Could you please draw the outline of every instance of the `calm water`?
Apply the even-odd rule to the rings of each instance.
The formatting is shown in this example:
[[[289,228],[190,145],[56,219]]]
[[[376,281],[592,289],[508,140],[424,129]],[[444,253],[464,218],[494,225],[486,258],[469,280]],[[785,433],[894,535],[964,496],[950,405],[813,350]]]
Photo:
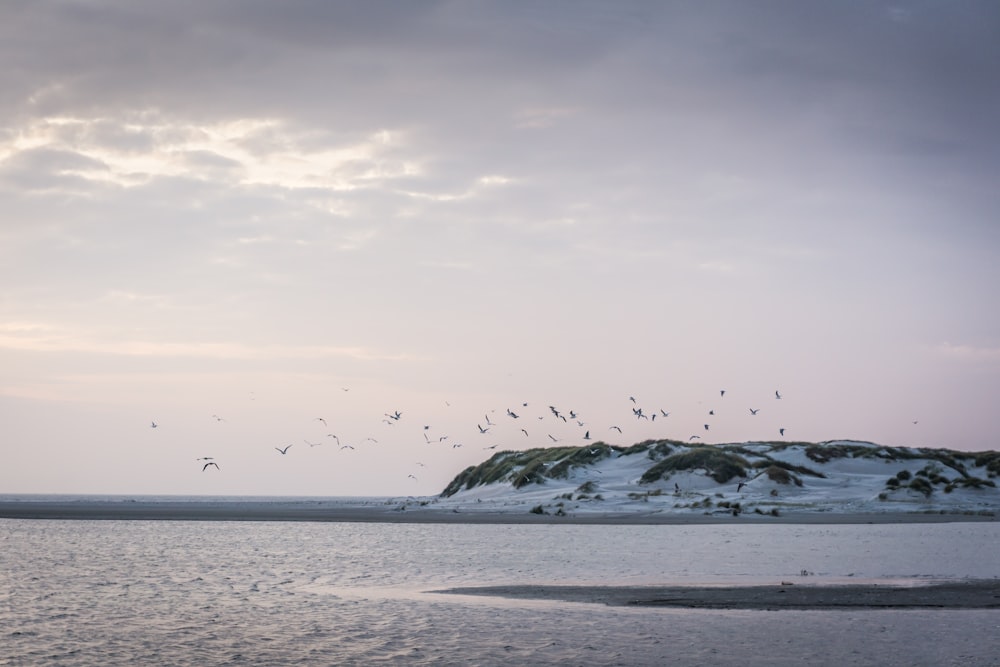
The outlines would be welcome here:
[[[0,519],[0,665],[306,665],[383,664],[484,665],[504,664],[633,665],[1000,665],[1000,611],[726,611],[613,608],[604,606],[444,595],[426,592],[454,586],[514,583],[597,584],[747,584],[791,579],[805,583],[873,580],[917,583],[936,578],[1000,577],[1000,523],[911,525],[539,526],[315,523],[17,521]]]

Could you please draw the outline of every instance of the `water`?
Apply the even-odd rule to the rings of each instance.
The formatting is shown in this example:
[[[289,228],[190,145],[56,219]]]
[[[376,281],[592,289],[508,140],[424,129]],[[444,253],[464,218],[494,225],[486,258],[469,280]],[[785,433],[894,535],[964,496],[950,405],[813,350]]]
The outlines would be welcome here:
[[[466,585],[527,584],[750,584],[792,579],[810,583],[869,580],[915,584],[934,579],[1000,577],[1000,524],[605,526],[332,523],[0,520],[0,665],[349,665],[353,664],[460,665],[522,664],[527,665],[802,665],[1000,665],[1000,611],[943,610],[781,611],[730,611],[654,609],[436,594],[428,591]]]

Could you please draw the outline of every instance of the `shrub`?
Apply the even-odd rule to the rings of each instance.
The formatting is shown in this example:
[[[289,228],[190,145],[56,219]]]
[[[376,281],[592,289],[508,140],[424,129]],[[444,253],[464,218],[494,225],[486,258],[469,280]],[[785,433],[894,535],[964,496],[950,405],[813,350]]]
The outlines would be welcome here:
[[[905,469],[896,474],[896,479],[905,481],[911,479],[911,473]]]
[[[529,511],[532,513],[541,515],[546,514],[546,513],[542,505],[539,504],[534,507]]]
[[[750,465],[742,456],[730,453],[718,448],[706,447],[697,447],[684,452],[671,455],[661,461],[647,470],[640,479],[640,483],[650,483],[663,479],[671,472],[696,470],[703,469],[718,483],[725,483],[736,477],[744,477]]]

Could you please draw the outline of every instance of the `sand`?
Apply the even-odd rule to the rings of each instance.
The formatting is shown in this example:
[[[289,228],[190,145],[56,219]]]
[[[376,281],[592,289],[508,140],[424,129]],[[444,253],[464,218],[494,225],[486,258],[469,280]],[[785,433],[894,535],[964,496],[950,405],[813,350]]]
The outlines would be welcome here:
[[[788,582],[772,585],[721,587],[671,586],[612,587],[579,586],[498,586],[455,588],[431,592],[437,593],[490,596],[509,598],[606,604],[612,606],[626,606],[745,610],[918,609],[1000,609],[1000,580],[937,583],[912,586],[897,586],[872,584],[850,585],[798,585]]]
[[[93,500],[2,500],[0,504],[0,518],[15,519],[116,520],[372,522],[423,523],[558,524],[631,525],[782,523],[816,524],[919,523],[994,521],[996,517],[989,515],[957,513],[860,513],[814,512],[786,513],[778,517],[746,513],[736,516],[727,513],[709,514],[698,512],[636,512],[622,511],[574,513],[564,516],[534,514],[523,508],[506,511],[478,511],[421,504],[417,502],[393,501],[354,503],[321,500],[311,501],[236,501],[214,500],[199,501]]]

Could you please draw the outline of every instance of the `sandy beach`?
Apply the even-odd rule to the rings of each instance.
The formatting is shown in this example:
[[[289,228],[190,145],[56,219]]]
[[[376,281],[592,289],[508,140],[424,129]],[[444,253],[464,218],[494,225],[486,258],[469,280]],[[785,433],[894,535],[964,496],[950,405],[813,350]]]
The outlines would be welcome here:
[[[766,610],[845,609],[1000,609],[1000,580],[937,583],[913,586],[899,586],[872,584],[850,585],[801,585],[785,582],[773,585],[724,587],[666,586],[615,587],[571,586],[498,586],[455,588],[433,592],[438,593],[505,597],[509,598],[606,604],[616,606],[670,607],[685,608]]]
[[[534,524],[648,525],[691,524],[778,524],[783,523],[816,524],[872,524],[995,521],[995,516],[965,513],[886,512],[880,513],[804,512],[777,516],[750,514],[735,516],[728,513],[634,512],[626,511],[569,513],[565,516],[532,513],[525,509],[480,511],[402,501],[373,501],[369,503],[341,503],[334,501],[167,501],[121,500],[109,501],[3,500],[0,504],[0,518],[15,519],[224,521],[273,521]]]

